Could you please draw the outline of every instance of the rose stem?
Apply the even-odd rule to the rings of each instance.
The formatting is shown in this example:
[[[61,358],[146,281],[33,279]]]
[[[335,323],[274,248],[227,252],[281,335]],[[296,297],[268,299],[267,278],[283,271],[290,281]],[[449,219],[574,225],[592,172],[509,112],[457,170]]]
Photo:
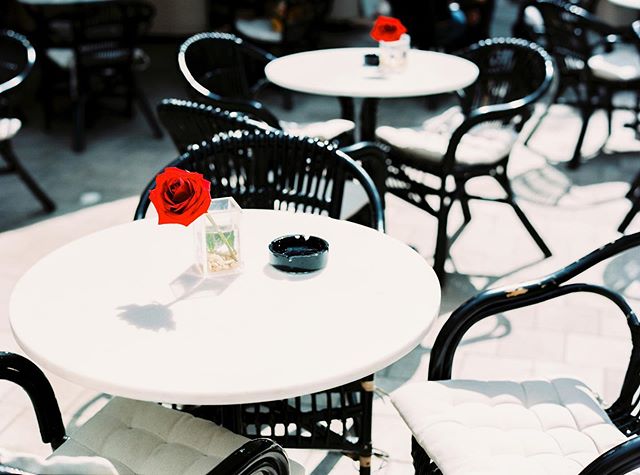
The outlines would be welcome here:
[[[230,244],[228,240],[224,234],[220,229],[217,224],[207,212],[205,215],[214,228],[215,232],[221,237],[224,243],[230,252],[233,259],[238,263],[238,257],[235,251]]]

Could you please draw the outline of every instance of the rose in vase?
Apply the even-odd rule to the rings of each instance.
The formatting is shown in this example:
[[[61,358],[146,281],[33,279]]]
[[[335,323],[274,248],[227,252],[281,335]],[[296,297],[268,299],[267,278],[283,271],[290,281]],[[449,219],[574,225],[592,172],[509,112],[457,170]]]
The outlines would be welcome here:
[[[371,37],[378,42],[383,41],[390,42],[399,40],[402,35],[408,31],[403,24],[396,18],[384,16],[379,16],[376,20],[370,33]]]

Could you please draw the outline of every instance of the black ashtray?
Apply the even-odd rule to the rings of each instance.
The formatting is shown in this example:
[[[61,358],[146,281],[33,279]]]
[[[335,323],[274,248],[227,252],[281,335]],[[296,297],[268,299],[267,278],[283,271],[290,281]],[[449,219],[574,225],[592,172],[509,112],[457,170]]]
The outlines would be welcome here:
[[[367,66],[379,66],[380,62],[380,57],[376,54],[365,54],[364,57],[364,65]]]
[[[328,258],[329,244],[325,240],[315,236],[293,235],[288,235],[274,239],[269,245],[269,250],[271,254],[270,264],[281,271],[298,273],[315,271],[324,268]]]

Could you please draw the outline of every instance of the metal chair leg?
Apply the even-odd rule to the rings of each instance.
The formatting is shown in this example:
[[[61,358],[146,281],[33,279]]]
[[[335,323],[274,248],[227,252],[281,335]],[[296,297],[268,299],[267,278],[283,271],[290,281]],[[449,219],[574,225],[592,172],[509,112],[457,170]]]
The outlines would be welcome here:
[[[434,270],[440,282],[441,286],[443,286],[446,277],[444,268],[449,249],[448,242],[447,226],[448,222],[448,217],[452,202],[451,198],[445,194],[443,189],[443,192],[440,198],[440,207],[437,214],[438,223],[437,238],[434,260]]]
[[[585,105],[581,110],[582,121],[582,125],[576,146],[572,157],[567,166],[571,169],[576,169],[580,166],[581,160],[581,150],[584,140],[589,121],[593,111],[592,107],[589,105]]]
[[[629,225],[636,215],[640,210],[640,198],[635,198],[632,202],[632,206],[628,213],[625,216],[618,228],[618,232],[624,233]]]
[[[78,153],[83,151],[86,145],[85,140],[85,120],[86,98],[85,96],[80,96],[74,101],[73,120],[74,123],[73,140],[72,146],[74,151]]]
[[[506,201],[514,210],[516,214],[545,257],[550,257],[552,254],[550,250],[517,203],[515,202],[513,192],[509,181],[506,175],[499,175],[495,178],[505,191],[507,196]]]
[[[46,212],[50,212],[54,211],[56,207],[54,202],[51,199],[42,189],[35,180],[23,166],[13,151],[10,141],[7,140],[0,142],[0,153],[8,165],[7,172],[14,172],[19,176],[35,197],[39,200]]]

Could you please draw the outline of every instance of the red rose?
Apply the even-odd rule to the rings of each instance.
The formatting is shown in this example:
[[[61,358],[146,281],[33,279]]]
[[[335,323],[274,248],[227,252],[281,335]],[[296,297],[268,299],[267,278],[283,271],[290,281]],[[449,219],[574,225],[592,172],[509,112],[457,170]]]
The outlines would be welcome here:
[[[403,24],[396,18],[384,16],[379,16],[376,20],[374,25],[369,35],[376,41],[397,41],[407,31]]]
[[[159,224],[175,223],[187,226],[200,216],[207,212],[211,201],[210,192],[211,183],[199,173],[191,172],[173,167],[169,167],[156,176],[156,186],[150,193],[150,199],[158,213]]]

